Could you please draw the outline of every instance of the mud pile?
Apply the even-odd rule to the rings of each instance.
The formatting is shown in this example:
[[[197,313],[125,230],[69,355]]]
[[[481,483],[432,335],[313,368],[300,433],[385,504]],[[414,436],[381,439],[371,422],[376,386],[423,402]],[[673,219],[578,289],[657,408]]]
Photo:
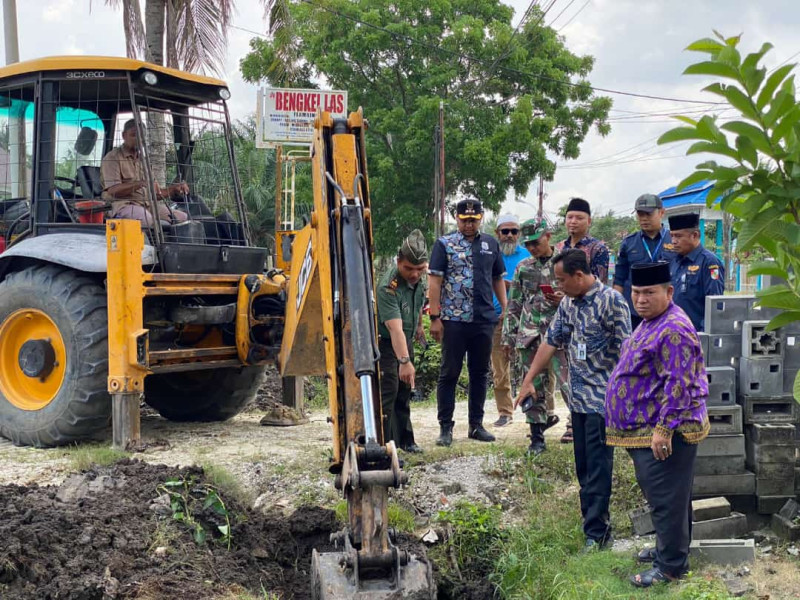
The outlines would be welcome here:
[[[169,467],[127,460],[70,477],[62,486],[0,486],[0,599],[22,598],[80,600],[180,598],[184,600],[205,599],[241,588],[260,598],[268,591],[288,600],[310,598],[310,560],[312,547],[325,548],[336,523],[333,511],[311,507],[299,509],[289,517],[258,514],[220,492],[230,524],[230,551],[218,526],[227,522],[213,507],[198,501],[191,518],[205,531],[205,541],[197,543],[194,528],[175,518],[176,508],[166,491],[172,489],[196,496],[210,489],[201,469]],[[164,487],[169,480],[189,482],[184,486]]]

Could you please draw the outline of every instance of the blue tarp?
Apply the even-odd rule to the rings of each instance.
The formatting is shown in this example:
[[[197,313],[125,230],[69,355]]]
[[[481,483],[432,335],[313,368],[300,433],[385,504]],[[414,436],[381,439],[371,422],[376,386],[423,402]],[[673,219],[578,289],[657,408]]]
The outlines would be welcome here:
[[[689,186],[678,192],[676,187],[669,188],[658,195],[662,199],[665,209],[688,205],[697,205],[706,206],[706,199],[708,194],[714,183],[713,181],[705,180]]]

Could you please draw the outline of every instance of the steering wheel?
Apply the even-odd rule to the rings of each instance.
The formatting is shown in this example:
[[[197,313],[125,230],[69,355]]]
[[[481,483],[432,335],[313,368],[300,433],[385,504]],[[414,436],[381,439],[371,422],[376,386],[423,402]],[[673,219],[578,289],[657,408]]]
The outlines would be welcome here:
[[[74,198],[77,184],[76,180],[71,178],[64,177],[58,176],[54,177],[55,182],[61,181],[66,182],[70,184],[69,188],[65,188],[58,185],[54,184],[56,188],[60,191],[65,198]]]

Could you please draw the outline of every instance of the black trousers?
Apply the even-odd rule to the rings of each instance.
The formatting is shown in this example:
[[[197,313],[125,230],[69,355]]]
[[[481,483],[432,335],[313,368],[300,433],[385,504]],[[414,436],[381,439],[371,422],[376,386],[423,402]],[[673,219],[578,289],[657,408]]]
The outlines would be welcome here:
[[[652,519],[656,532],[656,560],[654,565],[670,576],[679,577],[689,570],[688,558],[691,535],[691,499],[695,459],[697,451],[697,445],[686,443],[679,434],[674,434],[672,442],[672,454],[664,461],[660,461],[655,458],[650,448],[639,448],[627,450],[633,460],[637,480],[652,510]]]
[[[393,440],[398,448],[407,448],[415,443],[410,414],[411,387],[399,380],[399,364],[390,341],[382,337],[379,342],[381,379],[381,398],[384,423],[384,441]],[[414,361],[413,344],[409,344],[411,361]]]
[[[603,543],[611,533],[609,510],[612,485],[613,457],[614,447],[606,445],[605,424],[605,415],[571,412],[574,442],[573,441],[576,472],[580,486],[580,500],[584,533],[587,540],[591,539]]]
[[[466,354],[469,379],[468,421],[470,425],[482,424],[489,376],[493,334],[496,324],[489,322],[484,323],[443,321],[442,359],[437,388],[438,420],[442,423],[450,423],[454,415],[456,387]]]

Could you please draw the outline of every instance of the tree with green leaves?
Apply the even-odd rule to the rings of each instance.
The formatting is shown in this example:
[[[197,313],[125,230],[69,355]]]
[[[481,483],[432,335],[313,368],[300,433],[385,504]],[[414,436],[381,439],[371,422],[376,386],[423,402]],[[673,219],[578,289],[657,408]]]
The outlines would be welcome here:
[[[328,0],[324,3],[300,0],[288,3],[297,63],[278,70],[275,63],[287,55],[273,40],[253,42],[252,51],[240,64],[246,81],[267,81],[273,85],[304,85],[310,80],[325,81],[326,87],[348,90],[350,109],[363,106],[370,125],[368,133],[368,160],[378,254],[394,253],[403,237],[415,228],[433,230],[434,130],[441,100],[445,105],[446,191],[452,202],[464,195],[477,195],[489,210],[497,211],[509,194],[524,195],[532,181],[540,175],[551,181],[555,172],[554,159],[578,157],[581,143],[593,126],[606,135],[610,98],[596,96],[586,80],[593,66],[593,57],[571,54],[555,31],[541,25],[543,14],[537,7],[517,31],[511,25],[512,9],[497,0],[406,0],[400,3],[387,0]],[[294,80],[285,73],[296,73]]]
[[[784,64],[769,72],[760,62],[773,45],[765,42],[759,50],[743,57],[739,51],[741,36],[727,38],[715,32],[716,38],[707,38],[695,42],[686,49],[708,55],[707,59],[689,66],[683,73],[711,76],[718,80],[703,89],[723,99],[725,109],[734,109],[738,116],[721,124],[716,117],[704,116],[698,120],[679,116],[684,125],[664,133],[659,139],[660,144],[689,140],[694,140],[686,154],[708,153],[723,157],[723,164],[710,160],[697,165],[696,170],[679,184],[679,189],[705,179],[716,181],[708,196],[709,205],[715,204],[738,219],[738,249],[745,252],[760,245],[774,260],[756,263],[749,269],[749,274],[777,276],[788,282],[757,292],[762,307],[779,309],[783,312],[771,320],[767,328],[774,329],[800,319],[800,177],[800,104],[797,99],[793,71],[796,64]],[[794,383],[794,397],[800,401],[800,376]]]

